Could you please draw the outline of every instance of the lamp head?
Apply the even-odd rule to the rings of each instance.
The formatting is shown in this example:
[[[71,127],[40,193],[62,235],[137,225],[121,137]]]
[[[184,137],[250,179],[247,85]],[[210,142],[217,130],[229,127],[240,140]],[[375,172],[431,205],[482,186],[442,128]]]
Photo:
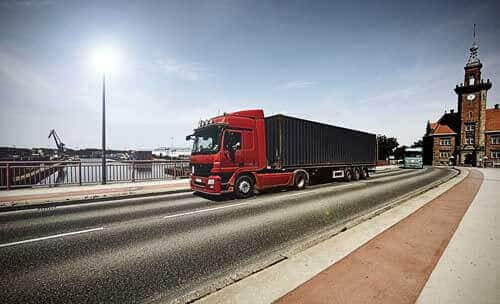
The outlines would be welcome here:
[[[94,49],[91,55],[91,62],[94,67],[98,72],[103,73],[109,73],[117,70],[119,65],[120,55],[119,51],[110,47],[102,47],[100,48]]]

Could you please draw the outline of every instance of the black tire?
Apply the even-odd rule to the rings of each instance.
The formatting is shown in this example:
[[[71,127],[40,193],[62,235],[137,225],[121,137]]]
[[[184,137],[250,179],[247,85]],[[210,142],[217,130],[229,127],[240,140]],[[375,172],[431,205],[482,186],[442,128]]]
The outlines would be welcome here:
[[[367,175],[368,173],[366,168],[360,168],[360,179],[363,180],[367,178]]]
[[[250,176],[246,175],[242,175],[237,178],[234,188],[235,193],[238,198],[247,198],[253,195],[254,195],[254,182],[252,178]]]
[[[294,177],[294,187],[295,189],[300,190],[305,189],[307,184],[307,177],[305,173],[303,172],[297,172]]]
[[[346,182],[350,182],[352,179],[352,173],[351,169],[346,169],[344,173],[344,181]]]
[[[365,168],[363,169],[364,173],[364,179],[369,179],[369,177],[370,177],[368,168]]]
[[[359,168],[354,168],[353,171],[352,180],[354,181],[358,181],[360,178],[360,172]]]

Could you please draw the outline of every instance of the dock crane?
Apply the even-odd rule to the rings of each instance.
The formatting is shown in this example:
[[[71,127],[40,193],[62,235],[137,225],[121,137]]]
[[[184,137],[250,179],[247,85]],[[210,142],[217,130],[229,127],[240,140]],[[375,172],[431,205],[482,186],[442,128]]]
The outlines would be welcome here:
[[[58,150],[59,157],[63,160],[66,158],[66,152],[65,145],[60,138],[55,130],[56,129],[52,129],[49,134],[48,138],[53,137],[54,140]],[[65,171],[64,166],[58,166],[56,184],[63,182],[63,181],[65,177]]]
[[[59,153],[62,157],[66,152],[65,145],[60,138],[55,130],[56,129],[52,129],[49,134],[48,138],[53,137]]]

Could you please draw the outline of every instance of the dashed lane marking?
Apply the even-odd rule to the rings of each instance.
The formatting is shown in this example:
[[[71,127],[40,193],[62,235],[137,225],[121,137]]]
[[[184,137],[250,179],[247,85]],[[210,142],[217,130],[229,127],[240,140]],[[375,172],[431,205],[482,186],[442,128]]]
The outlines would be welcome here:
[[[247,205],[251,202],[245,202],[241,203],[234,204],[218,207],[211,208],[193,211],[182,213],[165,216],[162,218],[166,219],[180,217],[188,215],[196,214],[200,213],[209,212],[222,209],[240,206],[243,205]]]
[[[24,244],[29,243],[36,242],[44,240],[58,238],[66,236],[81,234],[86,233],[103,230],[105,228],[103,227],[97,227],[99,228],[95,228],[77,231],[59,234],[53,235],[37,238],[29,239],[21,241],[13,242],[4,244],[0,244],[0,248],[7,247]]]

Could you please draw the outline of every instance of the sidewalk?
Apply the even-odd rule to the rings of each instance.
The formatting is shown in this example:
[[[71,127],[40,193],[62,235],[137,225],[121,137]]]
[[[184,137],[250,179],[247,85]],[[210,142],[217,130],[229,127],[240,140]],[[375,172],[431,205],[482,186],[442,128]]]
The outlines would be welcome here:
[[[463,168],[460,175],[444,184],[349,229],[300,253],[289,257],[284,261],[261,271],[201,299],[196,303],[406,303],[443,303],[497,303],[500,296],[500,236],[498,220],[500,216],[500,170],[489,169],[471,170]]]
[[[416,303],[500,303],[500,169],[490,169],[479,169],[484,175],[484,180],[481,188],[459,226],[419,297]]]
[[[14,210],[41,205],[47,206],[63,204],[107,198],[115,198],[151,195],[156,195],[190,191],[189,184],[189,179],[181,179],[179,180],[171,180],[129,183],[125,183],[101,185],[75,186],[65,186],[49,188],[30,188],[5,191],[0,191],[0,211]]]

